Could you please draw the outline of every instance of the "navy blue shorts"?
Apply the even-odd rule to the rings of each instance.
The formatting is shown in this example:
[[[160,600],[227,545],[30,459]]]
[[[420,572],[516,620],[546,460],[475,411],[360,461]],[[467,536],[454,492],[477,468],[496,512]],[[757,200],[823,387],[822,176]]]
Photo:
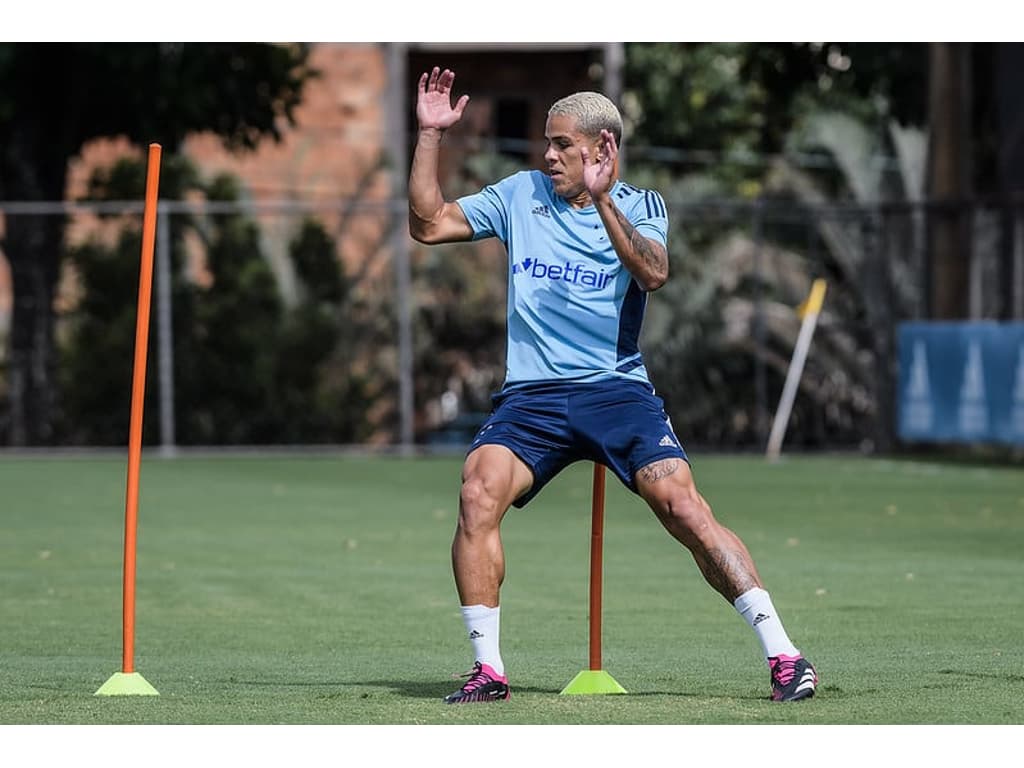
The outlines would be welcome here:
[[[672,428],[661,399],[647,383],[617,379],[593,383],[545,383],[503,391],[492,396],[493,410],[470,445],[469,451],[486,444],[498,444],[508,448],[532,470],[534,481],[532,487],[514,502],[514,506],[523,507],[564,468],[575,461],[588,460],[606,465],[630,491],[636,492],[635,475],[639,470],[655,461],[670,458],[689,460]]]

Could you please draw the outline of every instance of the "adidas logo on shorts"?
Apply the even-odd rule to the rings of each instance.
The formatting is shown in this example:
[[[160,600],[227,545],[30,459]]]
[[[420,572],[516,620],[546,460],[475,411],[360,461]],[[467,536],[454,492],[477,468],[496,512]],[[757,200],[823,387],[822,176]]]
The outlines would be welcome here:
[[[668,446],[674,447],[678,447],[676,443],[668,434],[662,437],[658,444],[663,447]]]

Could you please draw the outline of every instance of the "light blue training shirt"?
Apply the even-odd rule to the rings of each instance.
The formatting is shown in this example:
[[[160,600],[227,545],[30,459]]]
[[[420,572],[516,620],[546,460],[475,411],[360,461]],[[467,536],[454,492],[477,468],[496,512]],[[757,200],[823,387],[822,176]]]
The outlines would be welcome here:
[[[622,378],[650,383],[638,345],[648,295],[621,264],[594,205],[577,210],[555,192],[548,176],[539,170],[518,172],[457,201],[473,229],[473,241],[495,236],[505,244],[509,260],[507,312],[506,390],[530,382],[574,380],[588,382]],[[616,181],[610,193],[616,205],[639,233],[666,246],[668,222],[664,201],[659,193]]]

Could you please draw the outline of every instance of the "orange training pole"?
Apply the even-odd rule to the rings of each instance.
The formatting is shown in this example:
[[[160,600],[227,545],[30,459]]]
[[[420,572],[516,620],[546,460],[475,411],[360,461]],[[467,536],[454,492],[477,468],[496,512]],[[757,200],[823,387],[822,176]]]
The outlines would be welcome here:
[[[601,646],[603,550],[603,527],[605,496],[605,466],[595,462],[593,472],[591,552],[590,565],[590,612],[589,621],[590,627],[589,670],[602,670]]]
[[[602,669],[602,647],[601,643],[602,619],[603,541],[606,466],[595,461],[593,469],[590,571],[589,650],[589,668],[578,673],[560,693],[565,694],[623,694],[627,691],[608,673]]]
[[[146,368],[156,223],[161,146],[152,142],[149,146],[143,227],[131,410],[125,522],[123,602],[123,644],[122,673],[133,673],[134,664],[135,585],[136,565],[136,534]]]
[[[158,691],[134,670],[135,581],[136,571],[136,534],[147,352],[156,227],[161,146],[152,142],[149,146],[144,212],[131,408],[125,517],[123,595],[123,640],[122,671],[115,673],[94,693],[98,696],[159,695]]]

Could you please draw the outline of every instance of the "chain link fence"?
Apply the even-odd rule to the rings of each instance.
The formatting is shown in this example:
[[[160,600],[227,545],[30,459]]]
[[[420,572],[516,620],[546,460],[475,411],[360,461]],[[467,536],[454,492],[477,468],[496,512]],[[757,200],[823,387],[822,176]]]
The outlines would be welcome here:
[[[405,199],[317,204],[292,201],[160,202],[143,441],[165,452],[196,446],[358,446],[383,450],[464,449],[504,375],[506,260],[499,242],[423,247],[408,240]],[[651,296],[642,344],[649,371],[684,442],[707,449],[763,449],[799,329],[798,308],[816,277],[826,279],[829,288],[787,431],[786,447],[893,449],[897,323],[929,317],[936,222],[950,211],[930,205],[818,206],[751,200],[686,202],[669,197],[672,275],[668,284]],[[127,440],[140,247],[141,203],[0,203],[0,445],[119,446]],[[966,234],[959,250],[965,262],[965,303],[970,319],[1024,319],[1024,210],[1018,204],[959,207]],[[59,253],[45,252],[43,233],[59,231]],[[46,431],[32,430],[40,418],[49,420]],[[49,343],[49,355],[27,351]]]

